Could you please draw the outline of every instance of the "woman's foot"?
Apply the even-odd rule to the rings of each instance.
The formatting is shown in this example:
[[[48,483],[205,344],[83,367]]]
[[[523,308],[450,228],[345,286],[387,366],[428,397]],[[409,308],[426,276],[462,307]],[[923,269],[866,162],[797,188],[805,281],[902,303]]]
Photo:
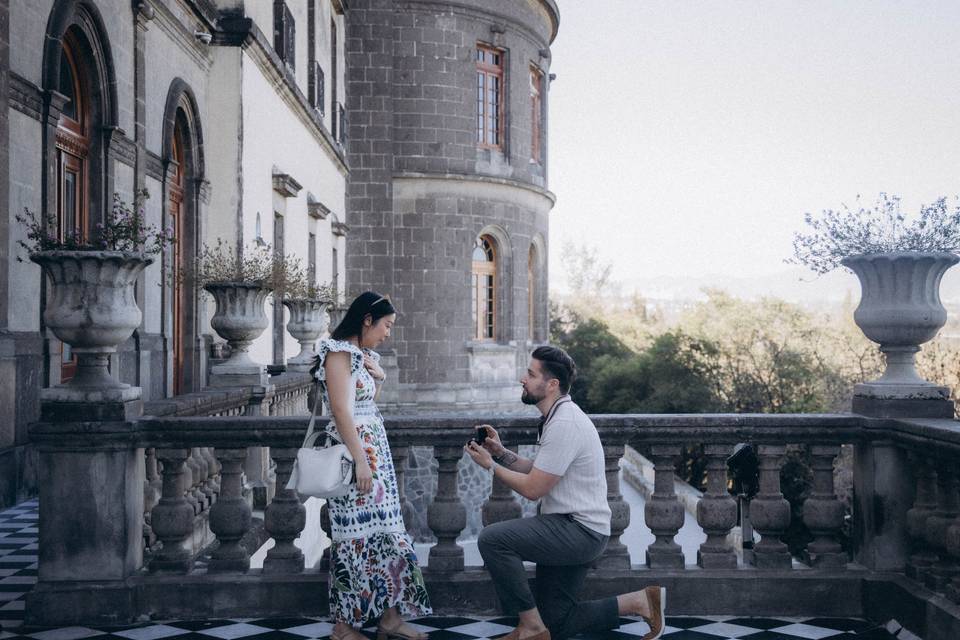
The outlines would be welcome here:
[[[544,628],[543,630],[532,630],[521,627],[517,627],[510,633],[504,636],[502,636],[497,640],[552,640],[549,631]]]
[[[337,622],[332,631],[330,637],[331,640],[369,640],[367,637],[355,629],[351,626],[341,622]]]
[[[428,640],[428,635],[418,631],[410,625],[398,617],[394,620],[385,621],[382,617],[377,628],[377,640]]]

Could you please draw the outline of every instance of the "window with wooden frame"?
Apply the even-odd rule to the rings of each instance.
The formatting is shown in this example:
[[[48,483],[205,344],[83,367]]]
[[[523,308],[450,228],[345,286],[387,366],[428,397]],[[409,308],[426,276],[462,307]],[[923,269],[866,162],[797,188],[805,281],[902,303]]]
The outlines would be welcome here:
[[[479,147],[501,149],[503,144],[504,56],[504,51],[478,43],[476,53],[477,75],[477,112],[478,116],[477,141]]]
[[[186,237],[184,226],[184,198],[186,183],[185,177],[184,134],[182,125],[178,120],[175,124],[172,145],[172,153],[175,166],[169,184],[169,204],[170,224],[174,234],[174,241],[172,245],[172,265],[173,273],[180,274],[184,266]],[[185,356],[184,349],[184,314],[186,287],[180,278],[174,277],[172,281],[172,297],[173,387],[174,396],[185,392],[184,367]]]
[[[527,301],[528,311],[528,340],[535,340],[536,297],[537,263],[537,254],[535,245],[531,244],[528,255],[528,269],[527,273],[528,297]]]
[[[323,70],[319,62],[313,60],[310,72],[308,92],[311,106],[315,108],[319,113],[321,117],[324,115],[325,107],[325,78]]]
[[[537,163],[542,163],[542,109],[541,92],[543,80],[543,73],[537,68],[532,66],[530,69],[530,79],[531,125],[531,160]]]
[[[60,114],[56,134],[57,188],[57,235],[62,240],[72,237],[80,242],[88,237],[89,221],[89,155],[91,142],[90,103],[85,71],[82,63],[79,43],[72,31],[68,30],[62,40],[59,84],[58,91],[68,98]],[[61,343],[61,383],[70,380],[76,373],[77,362],[68,345]]]
[[[494,239],[489,236],[484,235],[477,238],[472,255],[472,308],[475,328],[474,338],[478,340],[493,340],[496,335],[496,252]]]
[[[274,0],[274,49],[290,70],[295,73],[295,21],[292,14],[284,0]]]

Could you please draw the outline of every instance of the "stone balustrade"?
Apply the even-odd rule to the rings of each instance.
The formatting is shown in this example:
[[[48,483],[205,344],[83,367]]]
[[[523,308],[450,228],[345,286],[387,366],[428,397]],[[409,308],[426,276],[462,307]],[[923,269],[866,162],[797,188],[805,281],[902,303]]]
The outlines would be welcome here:
[[[857,415],[609,415],[593,416],[605,448],[608,498],[613,513],[611,542],[584,587],[592,595],[610,594],[659,582],[671,589],[670,613],[895,617],[905,623],[924,615],[912,628],[942,628],[957,638],[960,621],[960,540],[956,464],[960,456],[960,429],[954,421],[869,418]],[[38,423],[30,430],[44,469],[40,500],[40,578],[27,609],[33,619],[62,623],[127,620],[141,616],[180,617],[325,614],[327,577],[324,567],[304,568],[303,554],[293,543],[305,525],[305,510],[294,493],[280,489],[266,507],[264,528],[276,540],[261,569],[250,569],[251,548],[244,542],[251,527],[251,507],[243,495],[243,469],[250,447],[268,447],[280,488],[285,485],[306,426],[307,416],[144,417],[132,422]],[[438,491],[426,515],[437,542],[430,550],[425,573],[437,611],[496,613],[488,576],[481,568],[464,566],[464,550],[457,540],[466,524],[465,508],[457,493],[458,462],[480,416],[426,415],[386,418],[396,466],[401,479],[409,447],[431,447],[438,464]],[[674,468],[684,445],[704,444],[707,488],[695,515],[707,538],[700,547],[695,565],[687,565],[675,539],[685,512],[674,490]],[[737,522],[737,504],[727,491],[726,458],[740,442],[752,442],[759,456],[760,488],[750,507],[752,524],[761,537],[752,554],[739,554],[728,535]],[[791,511],[780,486],[780,469],[789,446],[805,446],[813,473],[811,491],[801,515],[814,539],[794,558],[781,538],[790,525]],[[618,465],[626,444],[646,453],[655,466],[654,491],[642,514],[633,514],[619,492]],[[844,539],[844,509],[834,487],[834,465],[843,444],[854,448],[854,494],[852,540]],[[536,420],[531,417],[486,417],[510,448],[536,442]],[[641,517],[656,539],[646,550],[645,565],[633,566],[619,537],[635,517]],[[497,484],[482,509],[484,524],[520,515],[514,494]],[[148,557],[122,524],[149,506],[149,530],[159,543]],[[197,513],[208,513],[210,531],[218,543],[203,565],[200,552],[189,544]],[[147,478],[142,490],[97,492],[91,482],[132,475]],[[79,515],[63,520],[67,501]],[[306,399],[284,400],[302,411]],[[70,526],[82,516],[84,527]]]

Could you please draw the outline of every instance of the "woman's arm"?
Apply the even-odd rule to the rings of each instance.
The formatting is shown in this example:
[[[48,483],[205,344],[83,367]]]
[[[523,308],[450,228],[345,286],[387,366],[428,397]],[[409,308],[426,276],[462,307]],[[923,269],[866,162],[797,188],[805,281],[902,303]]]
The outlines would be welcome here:
[[[364,494],[372,489],[372,473],[352,416],[351,385],[354,384],[350,374],[350,354],[346,352],[328,352],[324,364],[326,384],[335,425],[342,441],[347,447],[353,457],[355,464],[358,490]]]

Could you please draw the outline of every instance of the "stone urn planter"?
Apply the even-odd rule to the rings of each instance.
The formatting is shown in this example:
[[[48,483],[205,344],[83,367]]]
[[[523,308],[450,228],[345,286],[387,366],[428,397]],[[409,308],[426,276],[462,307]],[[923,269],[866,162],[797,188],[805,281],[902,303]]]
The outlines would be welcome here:
[[[233,386],[251,384],[264,384],[266,379],[265,366],[251,360],[248,350],[251,344],[268,327],[268,319],[264,309],[264,304],[271,291],[270,287],[255,283],[235,282],[216,282],[204,284],[204,289],[212,295],[216,303],[216,311],[210,322],[211,328],[231,346],[231,354],[227,361],[211,368],[211,386]]]
[[[288,368],[292,371],[307,371],[311,367],[316,356],[315,348],[316,342],[328,326],[327,302],[319,299],[287,299],[282,302],[291,315],[286,326],[288,333],[299,342],[301,349],[299,353],[288,361]]]
[[[31,253],[30,260],[40,265],[50,284],[51,292],[43,316],[45,325],[78,356],[77,374],[66,384],[41,390],[41,398],[46,401],[61,402],[125,402],[141,398],[141,389],[115,380],[108,370],[109,358],[141,323],[142,313],[135,299],[135,285],[140,274],[153,260],[139,253],[115,251],[75,251],[58,250]]]
[[[886,370],[878,380],[856,385],[855,396],[898,400],[948,399],[949,390],[921,379],[915,367],[915,355],[920,349],[920,345],[932,339],[946,322],[947,314],[940,300],[939,289],[943,274],[960,259],[957,255],[947,252],[892,252],[851,256],[843,259],[842,264],[854,271],[861,283],[862,294],[860,303],[854,314],[856,324],[870,340],[878,343],[886,358]]]

